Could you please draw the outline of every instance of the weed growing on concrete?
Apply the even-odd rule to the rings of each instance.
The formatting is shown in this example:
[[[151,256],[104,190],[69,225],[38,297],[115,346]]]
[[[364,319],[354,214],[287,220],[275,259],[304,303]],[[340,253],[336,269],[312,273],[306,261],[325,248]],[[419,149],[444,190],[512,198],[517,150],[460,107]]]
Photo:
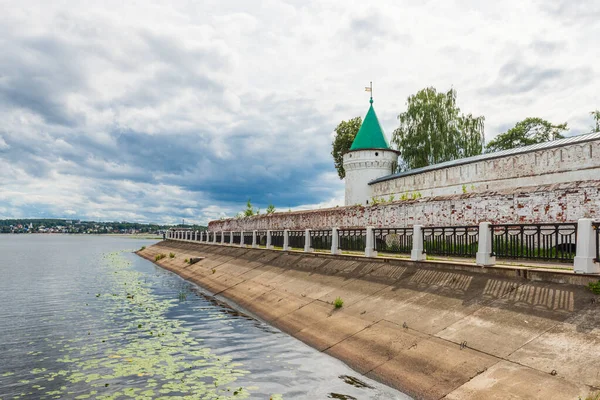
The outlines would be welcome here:
[[[338,297],[334,300],[334,304],[335,308],[341,308],[343,305],[343,301],[341,297]]]
[[[140,249],[140,251],[142,251],[146,249],[146,246],[142,246]]]
[[[185,263],[189,263],[189,259],[187,257],[184,261]]]
[[[585,399],[586,400],[600,400],[600,392],[597,393],[588,395]],[[579,400],[585,400],[582,397],[579,397]]]
[[[178,294],[178,299],[182,301],[187,299],[187,293],[183,291],[180,291]]]
[[[216,273],[216,269],[214,267],[212,270],[213,275],[214,274]]]
[[[155,255],[155,261],[158,261],[162,259],[166,258],[166,255],[162,253]]]
[[[170,251],[169,257],[172,258],[170,259],[175,258],[175,253],[171,252]]]
[[[600,281],[596,282],[590,282],[588,285],[590,290],[595,294],[600,295]]]

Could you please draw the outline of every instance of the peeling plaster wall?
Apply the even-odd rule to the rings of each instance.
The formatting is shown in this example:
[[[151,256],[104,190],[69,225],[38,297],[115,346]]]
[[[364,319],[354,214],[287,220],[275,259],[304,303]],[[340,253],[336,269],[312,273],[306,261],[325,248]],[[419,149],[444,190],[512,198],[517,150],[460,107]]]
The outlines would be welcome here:
[[[429,226],[444,226],[473,225],[483,221],[495,223],[536,223],[573,222],[582,217],[600,218],[600,175],[597,180],[528,187],[522,189],[497,192],[476,193],[442,196],[409,201],[399,201],[369,207],[355,206],[341,207],[319,210],[277,213],[246,218],[215,221],[209,222],[209,231],[237,231],[291,229],[313,229],[337,227],[403,227],[418,224]]]

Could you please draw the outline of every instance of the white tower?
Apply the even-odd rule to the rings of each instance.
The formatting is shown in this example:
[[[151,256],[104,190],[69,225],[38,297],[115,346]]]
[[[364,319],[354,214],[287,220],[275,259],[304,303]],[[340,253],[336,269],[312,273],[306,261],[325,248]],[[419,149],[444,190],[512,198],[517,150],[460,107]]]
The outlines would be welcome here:
[[[354,140],[350,149],[343,157],[343,164],[345,172],[345,206],[359,204],[365,205],[369,204],[372,196],[369,182],[384,176],[390,175],[397,164],[399,152],[391,149],[380,125],[373,107],[373,100],[371,96],[369,110]]]

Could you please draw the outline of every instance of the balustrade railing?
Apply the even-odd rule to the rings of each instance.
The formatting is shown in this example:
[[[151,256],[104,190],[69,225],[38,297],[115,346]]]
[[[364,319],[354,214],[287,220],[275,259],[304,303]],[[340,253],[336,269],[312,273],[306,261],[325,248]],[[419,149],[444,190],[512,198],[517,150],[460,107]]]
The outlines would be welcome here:
[[[288,246],[293,249],[304,249],[305,243],[305,231],[289,231],[288,234]]]
[[[241,244],[241,232],[232,232],[233,238],[233,244]]]
[[[600,263],[600,222],[595,222],[597,223],[593,223],[594,232],[596,248],[596,256],[595,261],[599,263]]]
[[[367,229],[338,229],[338,248],[345,251],[357,251],[364,252],[366,247]]]
[[[275,247],[278,247],[283,248],[284,242],[284,231],[271,231],[271,245]]]
[[[378,229],[373,229],[375,250],[379,253],[401,253],[410,254],[413,243],[413,228],[390,228],[382,229],[376,228]]]
[[[331,250],[332,244],[332,230],[310,230],[311,242],[311,247],[316,250]]]
[[[510,224],[492,225],[492,254],[498,258],[531,259],[536,260],[569,262],[574,260],[577,240],[577,223],[558,223],[556,224]]]
[[[478,249],[479,230],[478,226],[461,226],[457,227],[422,227],[423,243],[423,249],[426,254],[445,256],[468,257],[475,257]]]
[[[265,247],[266,245],[267,236],[266,231],[257,231],[256,236],[256,242],[257,246],[261,247]]]

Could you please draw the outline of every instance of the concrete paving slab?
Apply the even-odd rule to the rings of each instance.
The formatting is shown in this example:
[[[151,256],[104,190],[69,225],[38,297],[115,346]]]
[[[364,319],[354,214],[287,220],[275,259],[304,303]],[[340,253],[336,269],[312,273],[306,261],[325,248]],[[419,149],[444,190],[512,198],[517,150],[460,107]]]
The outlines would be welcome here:
[[[447,400],[477,400],[481,399],[492,400],[542,399],[547,400],[559,400],[585,398],[590,392],[590,388],[567,381],[557,376],[553,376],[530,368],[505,361],[501,361],[492,366],[482,373],[443,398]]]
[[[566,285],[550,287],[546,285],[533,283],[520,286],[502,298],[494,301],[480,308],[471,315],[451,325],[435,335],[442,338],[458,343],[466,341],[469,347],[504,358],[529,342],[563,321],[577,309],[583,306],[582,301],[575,298],[580,289],[575,289]]]
[[[387,321],[380,321],[374,325],[370,326],[354,335],[330,348],[326,352],[336,358],[350,360],[349,365],[362,374],[365,374],[377,367],[397,356],[400,352],[418,344],[422,340],[428,337],[414,330],[405,329],[401,326]]]
[[[329,317],[332,316],[335,310],[331,304],[327,304],[317,300],[315,300],[289,313],[271,321],[273,325],[288,333],[293,334],[305,328]]]
[[[331,304],[337,297],[341,297],[344,302],[344,307],[348,307],[355,304],[359,301],[368,297],[388,286],[384,284],[360,279],[350,279],[352,280],[345,281],[343,286],[333,288],[318,299]]]
[[[252,311],[261,318],[269,322],[288,314],[308,304],[312,300],[305,298],[298,297],[276,290],[272,290],[256,298],[252,303]]]
[[[599,303],[594,303],[587,309],[580,312],[568,320],[556,326],[511,354],[508,359],[517,363],[525,365],[546,373],[556,371],[557,376],[573,382],[590,385],[597,385],[600,381],[600,307]]]
[[[435,338],[429,338],[419,341],[415,346],[401,352],[394,358],[371,371],[367,375],[397,388],[403,392],[421,399],[438,399],[453,391],[475,376],[481,373],[499,361],[497,358],[469,349],[460,350],[460,346]]]
[[[369,321],[362,320],[343,313],[343,311],[339,310],[332,315],[332,316],[320,321],[301,330],[295,336],[299,339],[317,349],[322,351],[346,339],[350,336],[355,334],[370,325]]]

